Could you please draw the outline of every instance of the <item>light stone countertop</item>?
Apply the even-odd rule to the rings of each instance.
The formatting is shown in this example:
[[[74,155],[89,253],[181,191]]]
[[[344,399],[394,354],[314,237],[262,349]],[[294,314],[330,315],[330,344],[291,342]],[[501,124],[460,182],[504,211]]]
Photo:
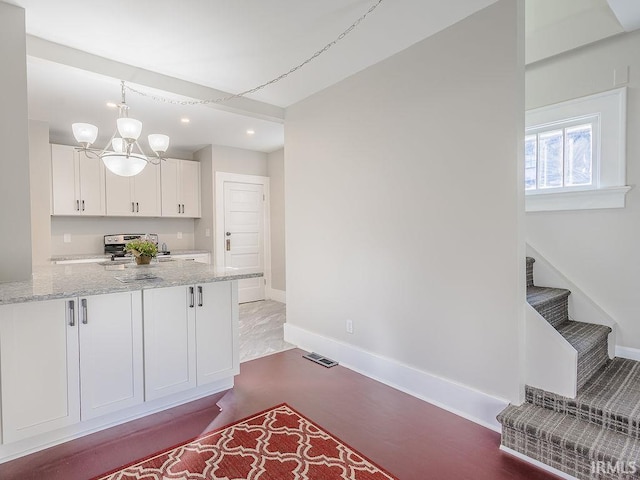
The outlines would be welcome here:
[[[34,268],[31,281],[0,283],[0,305],[82,296],[173,286],[236,280],[263,276],[263,272],[218,271],[215,266],[191,261],[174,260],[170,261],[139,266],[134,264],[101,266],[97,263],[91,263],[64,265],[53,265]],[[156,277],[149,279],[139,279],[148,275]]]

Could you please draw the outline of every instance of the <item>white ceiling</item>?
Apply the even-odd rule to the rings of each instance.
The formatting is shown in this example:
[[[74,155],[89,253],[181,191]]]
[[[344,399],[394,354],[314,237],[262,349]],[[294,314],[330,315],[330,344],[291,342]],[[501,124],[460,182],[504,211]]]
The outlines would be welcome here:
[[[54,141],[71,143],[70,122],[85,121],[99,125],[102,139],[110,137],[116,113],[104,107],[106,101],[119,101],[119,79],[154,78],[151,74],[130,73],[129,78],[123,78],[123,64],[157,73],[158,81],[144,83],[140,88],[156,87],[168,92],[185,94],[184,80],[194,86],[235,93],[255,87],[289,70],[332,41],[379,0],[370,0],[124,0],[4,0],[26,9],[26,33],[52,43],[53,51],[60,45],[92,54],[74,62],[69,60],[73,55],[41,56],[40,49],[28,48],[29,108],[30,118],[49,121]],[[494,0],[386,0],[347,36],[314,61],[285,79],[250,96],[253,100],[279,107],[286,107],[404,49],[491,4]],[[129,93],[126,101],[131,107],[131,115],[141,119],[145,126],[143,133],[151,133],[147,126],[172,137],[172,149],[195,151],[200,146],[213,143],[271,152],[283,145],[283,114],[265,115],[259,104],[245,104],[231,112],[209,107],[180,107],[154,102]],[[193,119],[188,126],[176,123],[181,114]],[[257,133],[249,138],[245,132],[250,127]]]
[[[29,108],[30,118],[49,122],[52,141],[73,144],[70,126],[75,120],[97,124],[100,129],[100,141],[106,142],[112,133],[117,112],[106,107],[106,101],[119,102],[121,78],[141,90],[175,98],[215,98],[253,88],[284,73],[324,47],[379,1],[369,0],[3,0],[25,8],[27,37]],[[143,121],[144,133],[165,133],[171,136],[170,154],[189,153],[211,143],[268,152],[284,145],[284,108],[402,50],[489,5],[496,0],[385,0],[351,33],[305,67],[245,99],[212,106],[180,106],[161,103],[130,93],[126,96],[133,116]],[[604,0],[527,0],[527,49],[534,39],[557,38],[553,45],[592,41],[599,25],[599,39],[623,30]],[[621,5],[640,4],[639,0],[607,0],[617,6],[616,15],[623,17]],[[537,56],[558,53],[540,43]],[[570,33],[579,25],[587,25],[584,37]],[[185,115],[192,120],[187,126],[178,121]],[[257,133],[248,137],[247,128]]]

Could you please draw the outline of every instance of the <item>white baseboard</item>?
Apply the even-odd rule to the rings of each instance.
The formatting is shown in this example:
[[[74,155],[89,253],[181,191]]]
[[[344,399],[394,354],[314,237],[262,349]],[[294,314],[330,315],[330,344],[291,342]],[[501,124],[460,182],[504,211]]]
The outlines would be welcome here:
[[[570,475],[555,468],[545,464],[539,461],[518,452],[507,447],[501,445],[500,450],[505,452],[537,467],[544,470],[549,472],[561,478],[568,480],[578,480],[577,478]]]
[[[425,372],[399,362],[334,339],[326,337],[288,323],[284,327],[284,337],[286,341],[295,345],[304,350],[313,351],[337,361],[343,366],[359,373],[472,421],[497,432],[502,431],[495,416],[509,404],[507,400],[491,396],[467,386]]]
[[[615,348],[615,356],[638,361],[640,361],[640,349],[618,346],[618,344]]]
[[[286,303],[286,291],[279,290],[275,289],[269,289],[268,293],[267,294],[268,298],[277,301],[281,303]]]

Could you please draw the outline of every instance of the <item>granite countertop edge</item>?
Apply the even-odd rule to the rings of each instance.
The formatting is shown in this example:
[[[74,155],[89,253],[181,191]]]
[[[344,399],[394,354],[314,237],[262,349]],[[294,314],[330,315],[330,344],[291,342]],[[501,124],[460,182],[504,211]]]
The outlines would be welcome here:
[[[109,270],[96,264],[55,265],[39,268],[35,271],[31,280],[19,282],[0,283],[0,305],[34,302],[131,291],[204,283],[231,281],[264,276],[263,272],[220,272],[210,265],[177,260],[166,265],[132,267]],[[124,278],[152,272],[157,278],[136,280],[124,284],[118,277]]]

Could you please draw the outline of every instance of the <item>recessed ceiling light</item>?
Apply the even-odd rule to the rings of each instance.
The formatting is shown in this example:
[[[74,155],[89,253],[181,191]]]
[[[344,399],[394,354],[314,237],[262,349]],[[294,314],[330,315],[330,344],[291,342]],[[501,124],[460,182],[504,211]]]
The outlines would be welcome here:
[[[107,102],[106,105],[107,107],[112,108],[116,108],[117,106],[118,105],[113,102]]]
[[[246,132],[246,134],[250,136],[255,134],[255,131],[251,129],[248,129]]]
[[[185,124],[186,124],[190,123],[190,119],[185,117],[183,118],[181,118],[181,122]]]

